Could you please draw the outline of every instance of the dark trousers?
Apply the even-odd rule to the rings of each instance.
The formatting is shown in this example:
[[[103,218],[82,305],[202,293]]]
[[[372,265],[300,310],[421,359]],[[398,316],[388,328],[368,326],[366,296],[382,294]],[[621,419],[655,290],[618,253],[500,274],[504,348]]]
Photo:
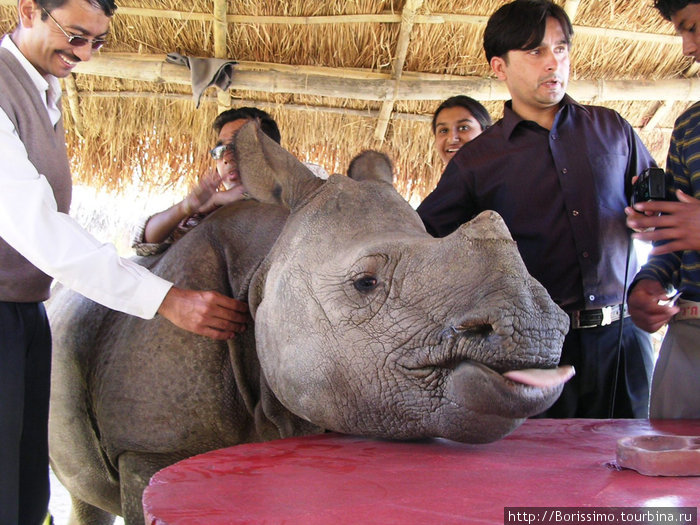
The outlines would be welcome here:
[[[552,407],[539,416],[551,418],[609,418],[613,389],[615,390],[613,418],[647,418],[653,359],[653,351],[649,334],[639,329],[627,317],[624,324],[617,377],[615,381],[618,351],[619,321],[603,327],[570,330],[565,339],[560,363],[574,365],[577,374],[566,384],[560,397]]]
[[[51,354],[51,337],[49,324],[43,304],[0,302],[0,525],[39,525],[44,519],[48,510],[49,492],[48,441],[48,420]]]

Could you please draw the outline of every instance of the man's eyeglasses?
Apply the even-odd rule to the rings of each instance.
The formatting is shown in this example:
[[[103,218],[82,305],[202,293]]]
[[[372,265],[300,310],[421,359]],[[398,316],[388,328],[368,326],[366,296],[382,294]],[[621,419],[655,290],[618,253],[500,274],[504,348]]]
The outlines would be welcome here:
[[[87,44],[90,44],[93,50],[98,50],[106,43],[106,39],[91,39],[78,35],[73,35],[68,33],[51,14],[50,12],[43,7],[40,8],[51,18],[67,39],[69,44],[75,47],[81,47]]]
[[[210,154],[213,160],[218,160],[222,159],[227,151],[233,152],[233,144],[220,144],[210,150]]]

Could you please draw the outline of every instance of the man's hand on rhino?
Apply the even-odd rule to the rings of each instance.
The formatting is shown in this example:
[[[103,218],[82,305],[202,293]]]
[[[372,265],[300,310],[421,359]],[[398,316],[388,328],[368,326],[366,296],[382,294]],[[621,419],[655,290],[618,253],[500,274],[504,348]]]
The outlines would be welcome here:
[[[243,332],[246,328],[246,324],[251,320],[246,303],[223,295],[214,291],[199,291],[182,289],[173,286],[164,299],[159,309],[158,313],[179,327],[194,333],[214,339],[222,340],[231,339],[235,334]]]
[[[641,279],[630,292],[628,298],[628,305],[633,322],[641,329],[651,333],[655,332],[668,322],[680,309],[676,306],[672,304],[668,304],[669,298],[668,294],[664,287],[657,281],[650,279]]]

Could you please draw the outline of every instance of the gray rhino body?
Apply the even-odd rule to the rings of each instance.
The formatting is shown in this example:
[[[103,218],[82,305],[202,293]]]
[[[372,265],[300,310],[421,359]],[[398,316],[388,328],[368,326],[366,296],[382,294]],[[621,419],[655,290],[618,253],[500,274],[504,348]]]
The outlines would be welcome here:
[[[507,435],[525,419],[549,407],[560,394],[562,379],[546,386],[519,383],[506,377],[512,370],[543,369],[554,375],[568,320],[526,270],[503,223],[495,213],[484,213],[444,240],[427,235],[418,216],[389,184],[335,175],[322,182],[250,125],[237,138],[240,171],[247,188],[259,201],[243,201],[218,210],[158,259],[145,258],[142,262],[163,277],[190,289],[213,289],[249,302],[255,325],[229,342],[218,342],[183,331],[162,318],[146,321],[111,311],[64,289],[49,304],[54,336],[50,438],[52,467],[73,498],[73,523],[111,523],[113,513],[123,515],[128,525],[143,522],[140,495],[154,472],[183,458],[217,448],[328,430],[372,436],[405,439],[437,436],[465,442],[489,442]]]

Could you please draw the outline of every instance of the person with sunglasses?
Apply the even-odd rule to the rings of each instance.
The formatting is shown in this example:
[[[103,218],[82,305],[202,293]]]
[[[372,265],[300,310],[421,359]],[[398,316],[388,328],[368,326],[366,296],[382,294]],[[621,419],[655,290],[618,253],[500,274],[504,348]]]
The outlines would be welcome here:
[[[104,306],[147,319],[159,314],[181,328],[216,339],[229,339],[244,330],[250,318],[245,303],[213,291],[197,291],[178,288],[129,260],[121,259],[112,245],[100,243],[70,218],[71,176],[61,115],[59,78],[68,76],[78,62],[90,60],[107,38],[111,18],[116,8],[113,0],[18,0],[18,26],[0,41],[0,261],[0,525],[39,525],[47,515],[49,497],[48,452],[48,412],[51,359],[51,333],[43,303],[49,297],[53,278]]]
[[[281,140],[281,134],[275,121],[267,112],[253,107],[243,107],[225,111],[218,115],[212,126],[218,137],[215,147],[209,152],[216,165],[216,170],[211,170],[204,175],[194,189],[181,201],[168,208],[149,217],[135,229],[132,239],[132,247],[137,255],[143,256],[161,253],[203,220],[207,215],[221,206],[245,198],[245,189],[241,182],[231,146],[234,136],[242,126],[251,120],[257,120],[263,132],[279,144]],[[222,185],[222,190],[217,192]]]

